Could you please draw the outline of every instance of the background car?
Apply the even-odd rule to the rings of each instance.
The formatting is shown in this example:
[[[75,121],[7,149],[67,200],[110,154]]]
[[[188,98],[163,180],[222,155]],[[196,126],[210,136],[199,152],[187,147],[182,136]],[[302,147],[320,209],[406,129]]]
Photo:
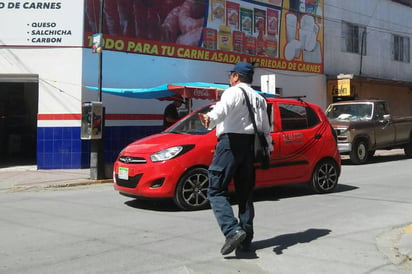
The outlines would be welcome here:
[[[194,210],[208,207],[207,191],[208,183],[208,167],[212,160],[217,140],[215,130],[209,130],[203,127],[198,118],[198,112],[207,113],[214,105],[208,105],[191,113],[163,132],[136,141],[125,147],[120,153],[114,164],[113,174],[114,188],[122,194],[133,197],[158,198],[173,198],[177,206],[184,210]],[[271,133],[274,144],[274,150],[271,155],[270,168],[266,170],[256,168],[256,188],[295,183],[309,183],[316,193],[327,193],[333,191],[337,185],[341,169],[341,163],[334,132],[322,109],[316,105],[298,100],[274,98],[267,98],[269,119],[271,124]],[[233,183],[229,187],[233,191]]]

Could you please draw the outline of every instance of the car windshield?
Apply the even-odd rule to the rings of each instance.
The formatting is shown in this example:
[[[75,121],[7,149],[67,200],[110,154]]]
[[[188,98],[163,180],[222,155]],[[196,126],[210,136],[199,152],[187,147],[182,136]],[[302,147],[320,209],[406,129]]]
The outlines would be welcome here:
[[[372,115],[372,104],[366,103],[351,103],[349,104],[331,104],[326,111],[326,115],[329,119],[340,120],[367,120],[371,119]]]
[[[208,105],[196,111],[191,113],[182,119],[166,130],[163,132],[168,133],[188,134],[199,135],[203,135],[211,131],[211,130],[205,128],[201,123],[198,117],[198,113],[206,113],[210,111],[213,107],[215,105]]]

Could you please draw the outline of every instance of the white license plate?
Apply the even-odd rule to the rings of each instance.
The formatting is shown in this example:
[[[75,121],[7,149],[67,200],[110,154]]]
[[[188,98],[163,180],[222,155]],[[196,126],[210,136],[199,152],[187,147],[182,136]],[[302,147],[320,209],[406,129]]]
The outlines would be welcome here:
[[[119,171],[118,176],[119,179],[128,180],[128,178],[129,168],[119,167]]]

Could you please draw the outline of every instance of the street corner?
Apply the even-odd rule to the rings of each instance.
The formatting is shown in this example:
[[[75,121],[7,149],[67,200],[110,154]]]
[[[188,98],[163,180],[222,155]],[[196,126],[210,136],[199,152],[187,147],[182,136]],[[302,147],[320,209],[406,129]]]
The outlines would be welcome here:
[[[380,251],[395,265],[412,273],[412,224],[407,225],[401,225],[383,233],[377,237],[377,246]]]
[[[407,226],[403,229],[404,233],[412,233],[412,224],[411,224]]]
[[[405,226],[400,230],[400,234],[398,243],[396,247],[397,253],[397,257],[398,256],[401,262],[400,265],[402,268],[406,270],[410,273],[412,273],[412,224],[410,224]]]
[[[403,228],[401,237],[398,248],[400,253],[406,256],[410,263],[412,264],[412,224],[409,224]]]

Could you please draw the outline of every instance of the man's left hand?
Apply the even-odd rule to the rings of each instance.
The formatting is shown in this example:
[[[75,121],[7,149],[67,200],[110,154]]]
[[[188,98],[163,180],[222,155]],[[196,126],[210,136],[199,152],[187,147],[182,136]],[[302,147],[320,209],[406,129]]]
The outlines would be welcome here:
[[[198,116],[202,124],[205,128],[208,128],[209,126],[210,120],[209,116],[203,113],[198,113]]]

